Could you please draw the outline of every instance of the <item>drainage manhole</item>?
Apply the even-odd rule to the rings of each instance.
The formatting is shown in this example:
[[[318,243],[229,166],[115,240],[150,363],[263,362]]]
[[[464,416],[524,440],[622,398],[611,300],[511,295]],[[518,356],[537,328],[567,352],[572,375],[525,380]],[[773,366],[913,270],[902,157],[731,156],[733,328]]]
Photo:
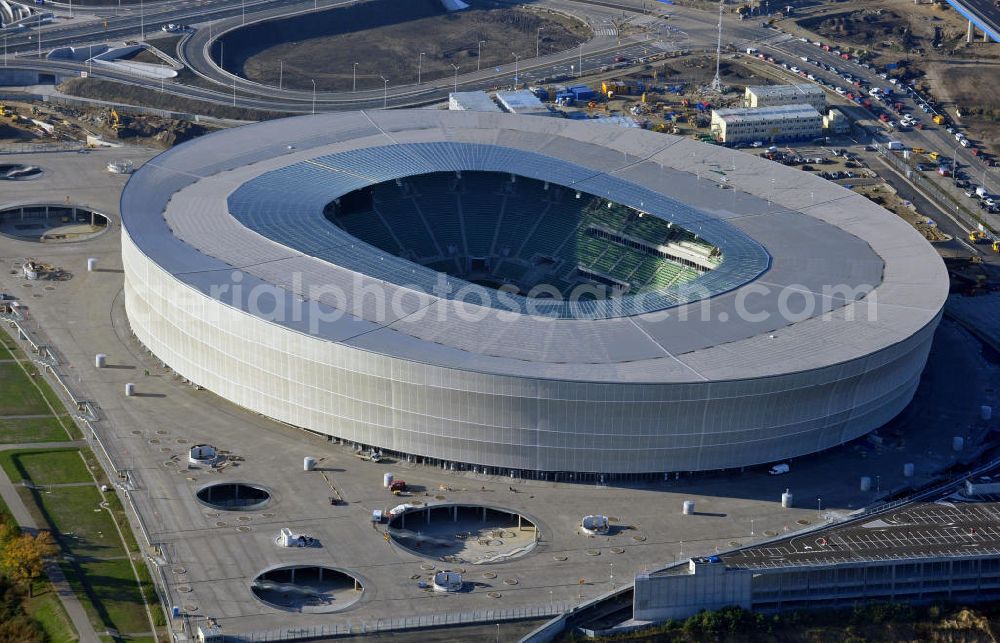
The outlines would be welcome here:
[[[492,591],[487,594],[490,598],[499,598],[503,595],[500,592]]]
[[[151,438],[149,441],[150,444],[158,444],[161,442],[160,439],[156,438]]]
[[[796,520],[796,523],[800,525],[809,525],[811,521],[804,519],[798,519],[800,520]]]
[[[174,441],[178,444],[184,444],[188,441],[184,438],[178,438]]]
[[[730,547],[734,547],[739,546],[740,543],[736,541],[729,541],[729,543],[728,543]]]
[[[167,453],[171,452],[171,448],[167,447],[160,447],[160,452]]]
[[[557,561],[562,562],[567,561],[568,557],[564,555],[555,555],[557,556],[553,556],[553,559]]]
[[[228,523],[224,521],[218,521],[214,524],[218,527],[227,527],[228,525]]]
[[[134,435],[142,435],[142,431],[138,430],[134,430],[130,432]]]
[[[767,530],[763,533],[767,536],[772,537],[777,535],[777,532],[776,532],[772,530]]]
[[[600,556],[601,554],[600,550],[592,549],[588,549],[585,553],[589,556]]]
[[[190,614],[196,612],[198,609],[198,605],[191,603],[187,603],[182,606],[186,613]]]
[[[613,553],[618,554],[623,554],[625,551],[625,549],[621,547],[612,547],[610,551]]]
[[[186,572],[186,568],[182,566],[174,566],[171,568],[171,572],[178,575],[187,573]]]
[[[237,531],[241,533],[247,533],[252,531],[252,527],[244,525],[241,525],[236,528]]]
[[[216,518],[220,516],[220,513],[214,512],[208,512],[204,514],[208,517]]]
[[[489,571],[491,572],[486,572],[482,573],[482,577],[485,579],[494,579],[498,576],[496,572],[493,572]]]
[[[262,513],[261,516],[265,518],[269,518],[274,517],[275,514],[274,513],[266,512],[264,513]]]
[[[634,535],[633,534],[632,539],[637,542],[642,542],[646,541],[646,537],[641,535]]]
[[[56,287],[52,286],[44,286],[45,290],[52,291],[54,291]]]
[[[156,434],[161,435],[167,435],[168,432],[165,430],[156,430]]]
[[[252,511],[260,509],[267,505],[271,499],[271,492],[262,486],[248,483],[217,483],[202,488],[197,491],[196,496],[200,502],[213,508],[231,511]]]
[[[427,563],[425,563],[420,565],[421,570],[430,571],[435,569],[434,565]]]
[[[167,467],[173,467],[177,466],[177,462],[176,462],[172,460],[168,460],[163,462],[163,465]]]
[[[439,495],[438,495],[434,497],[436,498],[434,499],[439,500],[445,500],[445,496]]]
[[[177,591],[181,593],[188,593],[192,592],[192,587],[187,585],[181,585],[176,588],[176,592]]]
[[[243,522],[248,522],[252,520],[252,517],[248,516],[239,516],[236,520]]]

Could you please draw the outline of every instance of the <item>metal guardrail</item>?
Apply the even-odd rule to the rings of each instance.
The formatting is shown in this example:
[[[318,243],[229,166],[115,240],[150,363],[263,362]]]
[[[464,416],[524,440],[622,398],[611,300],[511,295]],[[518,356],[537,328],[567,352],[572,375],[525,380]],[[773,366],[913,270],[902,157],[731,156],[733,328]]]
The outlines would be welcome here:
[[[23,316],[16,312],[0,315],[0,319],[6,321],[16,328],[19,338],[28,342],[33,352],[41,354],[48,359],[40,363],[56,382],[75,407],[87,413],[87,416],[77,414],[72,417],[82,426],[84,438],[125,501],[126,515],[133,528],[137,527],[147,552],[155,549],[147,528],[129,490],[117,482],[119,469],[93,424],[98,418],[97,408],[92,402],[77,395],[69,384],[68,379],[61,371],[61,362],[48,345],[39,341],[40,329],[29,329]],[[166,622],[170,624],[169,603],[167,592],[167,582],[162,569],[147,553],[143,558],[153,579],[153,586],[159,600]]]

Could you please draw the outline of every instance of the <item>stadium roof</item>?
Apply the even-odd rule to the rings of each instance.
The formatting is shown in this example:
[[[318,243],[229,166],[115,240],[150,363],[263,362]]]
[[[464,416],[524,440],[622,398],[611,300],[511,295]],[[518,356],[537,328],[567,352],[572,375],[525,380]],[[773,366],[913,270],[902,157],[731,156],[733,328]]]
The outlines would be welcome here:
[[[327,114],[269,121],[215,133],[165,152],[135,172],[122,196],[123,227],[136,246],[167,273],[227,305],[251,310],[242,295],[256,286],[272,288],[276,304],[267,319],[297,332],[314,334],[361,350],[470,371],[551,379],[620,382],[699,382],[760,377],[839,364],[894,345],[936,320],[948,290],[947,276],[938,255],[911,226],[856,193],[812,175],[733,150],[673,136],[562,119],[436,110],[404,110]],[[598,196],[615,189],[621,196],[654,194],[676,212],[702,218],[691,227],[715,230],[721,244],[747,238],[771,257],[764,273],[734,288],[678,307],[600,319],[553,319],[538,315],[490,314],[493,309],[404,286],[371,275],[350,256],[327,252],[312,240],[293,236],[314,231],[316,239],[333,233],[335,227],[316,217],[326,195],[356,185],[373,184],[407,169],[412,174],[481,161],[492,156],[508,159],[506,169],[570,186],[579,183]],[[356,286],[379,288],[399,304],[389,311],[357,293]],[[305,318],[293,314],[304,298],[311,303]],[[400,171],[396,152],[414,153]],[[329,163],[338,160],[356,164],[338,169]],[[520,167],[517,163],[528,159],[541,165]],[[231,288],[237,270],[242,289]],[[289,182],[266,182],[287,175]]]

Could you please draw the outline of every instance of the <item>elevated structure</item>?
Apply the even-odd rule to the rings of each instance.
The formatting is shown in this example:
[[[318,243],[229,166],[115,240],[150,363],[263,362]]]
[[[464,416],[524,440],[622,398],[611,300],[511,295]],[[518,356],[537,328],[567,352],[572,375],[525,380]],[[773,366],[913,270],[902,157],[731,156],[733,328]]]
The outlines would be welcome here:
[[[861,196],[821,179],[747,155],[677,137],[566,120],[470,112],[413,110],[328,114],[270,121],[215,133],[167,151],[132,175],[121,199],[126,310],[136,337],[180,375],[241,406],[296,426],[425,462],[495,473],[546,476],[555,471],[628,476],[747,466],[810,453],[853,439],[887,422],[908,403],[917,385],[949,285],[941,260],[915,230]],[[585,280],[633,280],[621,262],[636,255],[666,269],[682,265],[677,246],[716,260],[683,281],[573,300],[558,293],[512,292],[498,284],[473,284],[475,271],[520,255],[535,275],[522,284],[545,285],[582,257],[618,256],[598,270],[572,273]],[[386,231],[379,242],[337,222],[344,210],[372,216]],[[388,227],[379,220],[379,190],[413,210]],[[429,265],[417,249],[430,237],[444,266]],[[431,224],[423,203],[450,214]],[[526,250],[544,240],[559,253]],[[684,231],[664,240],[662,229]]]
[[[712,110],[711,131],[723,142],[729,144],[744,144],[756,141],[769,142],[815,139],[822,134],[823,117],[813,106],[805,104],[792,104],[758,108],[737,108]]]
[[[815,108],[818,113],[826,113],[826,98],[823,89],[816,85],[809,83],[802,84],[749,86],[745,88],[744,106],[750,108],[807,104]]]
[[[454,92],[449,94],[449,110],[460,111],[495,112],[500,112],[502,111],[486,92],[482,91],[471,91],[467,92]]]
[[[496,95],[497,100],[506,111],[514,114],[527,115],[552,116],[553,114],[543,102],[532,92],[526,89],[508,91],[506,90],[498,91]]]

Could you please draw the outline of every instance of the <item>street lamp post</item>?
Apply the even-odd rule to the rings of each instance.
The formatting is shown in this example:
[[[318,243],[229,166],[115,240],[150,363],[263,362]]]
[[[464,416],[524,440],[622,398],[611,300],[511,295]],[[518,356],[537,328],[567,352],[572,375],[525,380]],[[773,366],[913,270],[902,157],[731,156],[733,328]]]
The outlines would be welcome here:
[[[245,24],[245,0],[241,0],[241,22],[244,26]]]
[[[422,59],[425,55],[425,52],[420,52],[418,58],[418,79],[417,84],[420,85],[422,77]]]
[[[280,91],[283,87],[283,60],[279,60],[279,89]]]
[[[822,501],[820,497],[817,497],[817,518],[820,519],[821,515],[821,513]]]
[[[380,76],[384,83],[384,91],[383,110],[387,109],[387,95],[388,79],[383,76]]]
[[[488,41],[482,40],[478,41],[477,62],[477,73],[481,68],[481,53],[482,45]]]
[[[512,52],[512,54],[515,58],[515,72],[514,83],[516,87],[519,83],[519,55]]]
[[[454,70],[454,92],[458,93],[457,92],[457,83],[459,66],[452,63],[452,66]]]
[[[314,79],[311,79],[312,87],[312,108],[311,110],[312,114],[315,114],[316,96],[316,84]]]
[[[144,42],[144,4],[142,0],[140,0],[140,29],[141,33],[140,40]]]
[[[359,63],[355,62],[353,63],[352,84],[352,93],[357,91],[356,90],[356,71],[358,64]]]
[[[583,42],[579,46],[579,60],[578,75],[582,77],[583,67],[582,59],[583,55]]]

